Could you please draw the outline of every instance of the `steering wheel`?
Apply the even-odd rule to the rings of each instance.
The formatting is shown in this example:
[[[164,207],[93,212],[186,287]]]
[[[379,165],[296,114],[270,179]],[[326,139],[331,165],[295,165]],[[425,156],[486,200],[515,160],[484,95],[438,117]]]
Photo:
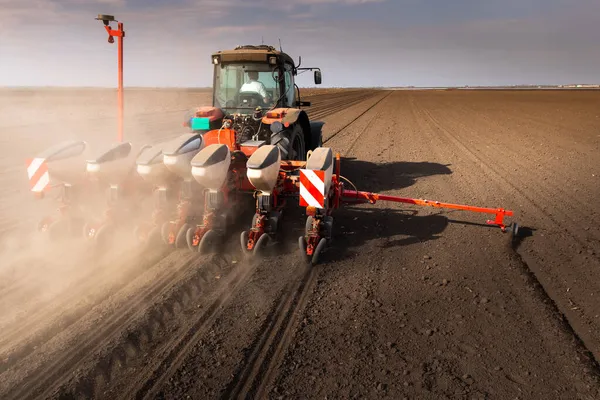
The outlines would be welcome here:
[[[254,108],[260,105],[265,107],[264,99],[260,94],[252,92],[246,92],[242,93],[239,93],[238,97],[240,106],[245,107],[250,107]]]

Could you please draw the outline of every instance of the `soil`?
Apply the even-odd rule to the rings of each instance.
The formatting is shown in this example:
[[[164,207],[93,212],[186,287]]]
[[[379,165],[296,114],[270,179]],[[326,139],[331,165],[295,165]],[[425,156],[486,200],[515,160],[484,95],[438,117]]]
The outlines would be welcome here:
[[[263,260],[248,260],[240,255],[239,232],[251,223],[245,214],[217,255],[203,256],[181,249],[141,249],[125,232],[101,258],[77,239],[49,245],[41,238],[31,239],[31,226],[53,203],[30,200],[22,161],[70,132],[94,144],[107,139],[115,123],[109,91],[48,91],[0,92],[0,104],[10,104],[21,119],[2,116],[2,180],[8,191],[0,206],[3,233],[0,275],[0,398],[335,398],[600,399],[600,291],[600,218],[594,205],[600,193],[600,91],[570,90],[512,90],[418,91],[357,90],[307,91],[303,100],[311,101],[310,118],[323,121],[324,144],[342,155],[341,174],[360,189],[391,195],[512,210],[520,228],[518,240],[486,223],[489,215],[394,203],[347,205],[334,213],[334,239],[317,266],[307,267],[298,251],[297,240],[304,228],[304,211],[294,204],[286,210],[285,231]],[[130,91],[126,129],[131,140],[152,140],[181,133],[184,110],[210,101],[209,92],[190,90]],[[37,115],[41,119],[32,123],[27,115]]]

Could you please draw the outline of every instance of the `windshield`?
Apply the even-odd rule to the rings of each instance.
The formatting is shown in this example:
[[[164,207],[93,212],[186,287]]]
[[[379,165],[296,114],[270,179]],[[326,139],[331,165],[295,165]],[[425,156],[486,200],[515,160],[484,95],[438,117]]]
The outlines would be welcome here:
[[[275,105],[280,96],[280,89],[277,81],[278,77],[278,73],[273,71],[271,66],[266,64],[250,63],[228,63],[215,66],[214,106],[223,109],[231,110],[236,109],[247,113],[249,109],[254,109],[259,106],[263,108],[270,108]]]

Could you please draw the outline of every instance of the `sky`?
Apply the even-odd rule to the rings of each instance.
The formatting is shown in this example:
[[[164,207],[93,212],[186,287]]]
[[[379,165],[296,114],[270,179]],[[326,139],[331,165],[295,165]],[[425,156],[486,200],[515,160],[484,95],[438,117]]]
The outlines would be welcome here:
[[[590,0],[278,0],[0,0],[0,86],[86,86],[115,87],[117,80],[117,44],[109,44],[101,22],[94,20],[97,14],[112,14],[125,24],[124,86],[167,87],[209,87],[212,83],[211,52],[244,44],[269,44],[279,47],[279,39],[284,50],[296,60],[301,56],[303,66],[321,67],[324,87],[432,86],[600,83],[600,0]],[[302,87],[314,86],[311,73],[298,76],[297,84]]]

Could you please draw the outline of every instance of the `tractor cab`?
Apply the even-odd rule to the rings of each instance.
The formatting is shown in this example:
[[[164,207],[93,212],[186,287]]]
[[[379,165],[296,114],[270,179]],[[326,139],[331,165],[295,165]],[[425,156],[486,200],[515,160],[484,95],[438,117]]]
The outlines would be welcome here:
[[[271,46],[263,45],[259,46],[239,46],[232,50],[220,51],[212,54],[212,62],[214,66],[213,83],[213,107],[218,108],[229,114],[237,113],[246,114],[252,114],[259,106],[263,111],[275,108],[289,108],[302,106],[299,101],[299,91],[295,84],[294,79],[298,72],[298,68],[291,57]],[[315,84],[321,84],[321,70],[315,70]]]

